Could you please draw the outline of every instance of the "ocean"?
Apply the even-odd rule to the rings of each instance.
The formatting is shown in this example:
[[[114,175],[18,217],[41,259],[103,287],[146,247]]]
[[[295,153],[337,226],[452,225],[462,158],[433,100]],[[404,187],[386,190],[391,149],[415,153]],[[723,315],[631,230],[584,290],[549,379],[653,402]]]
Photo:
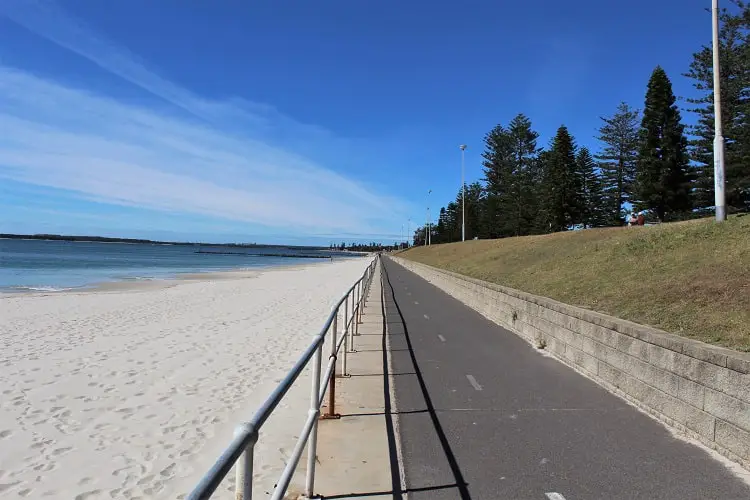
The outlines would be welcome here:
[[[326,261],[314,258],[289,258],[316,255],[338,258],[346,258],[346,254],[324,250],[300,249],[280,247],[249,248],[213,246],[56,241],[8,239],[0,239],[0,292],[45,291],[60,291],[88,287],[107,282],[131,280],[146,280],[172,278],[182,274],[242,269],[255,269]],[[291,257],[264,256],[259,254],[285,255]]]

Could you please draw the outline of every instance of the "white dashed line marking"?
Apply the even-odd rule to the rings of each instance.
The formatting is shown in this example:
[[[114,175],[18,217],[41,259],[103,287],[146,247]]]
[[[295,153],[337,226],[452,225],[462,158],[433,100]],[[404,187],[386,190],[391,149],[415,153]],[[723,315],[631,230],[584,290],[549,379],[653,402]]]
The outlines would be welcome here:
[[[546,497],[550,500],[565,500],[564,496],[562,494],[554,492],[547,492],[549,493],[545,493]]]
[[[429,320],[429,316],[426,314],[424,314],[424,318],[428,320]]]
[[[446,341],[445,337],[439,334],[438,333],[438,338],[439,338],[441,342],[446,342]]]
[[[476,380],[472,375],[466,375],[467,379],[468,379],[470,384],[472,385],[475,390],[480,391],[482,390],[482,387]],[[558,499],[552,499],[555,500],[560,500]],[[564,500],[564,499],[565,498],[561,499]]]
[[[414,302],[415,305],[419,305],[419,302],[417,301]]]

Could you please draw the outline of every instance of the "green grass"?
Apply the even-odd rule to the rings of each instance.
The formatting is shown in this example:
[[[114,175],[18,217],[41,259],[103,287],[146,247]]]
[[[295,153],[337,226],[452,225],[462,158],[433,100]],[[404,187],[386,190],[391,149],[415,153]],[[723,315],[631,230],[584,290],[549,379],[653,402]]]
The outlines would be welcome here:
[[[725,223],[717,224],[707,219],[649,227],[600,229],[496,240],[482,240],[415,248],[399,253],[401,257],[633,321],[684,336],[750,353],[750,216],[732,217]]]

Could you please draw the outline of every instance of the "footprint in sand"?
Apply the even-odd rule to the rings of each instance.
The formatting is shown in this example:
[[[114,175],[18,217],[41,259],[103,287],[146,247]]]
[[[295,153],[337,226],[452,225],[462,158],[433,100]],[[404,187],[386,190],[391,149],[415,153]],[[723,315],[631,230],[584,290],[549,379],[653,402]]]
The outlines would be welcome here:
[[[149,483],[154,479],[154,475],[147,475],[138,480],[136,484],[139,486],[142,486]]]
[[[71,447],[61,447],[63,448],[58,448],[52,451],[51,455],[54,456],[59,456],[64,454],[68,452],[74,448]]]
[[[86,500],[95,496],[99,495],[101,492],[101,490],[93,490],[79,494],[75,496],[75,500]]]
[[[15,481],[17,482],[9,483],[4,483],[6,484],[0,483],[0,493],[17,485],[18,483],[19,485],[21,481]]]
[[[175,463],[171,463],[171,464],[163,469],[159,474],[163,477],[170,477],[174,475],[174,469],[177,465]]]

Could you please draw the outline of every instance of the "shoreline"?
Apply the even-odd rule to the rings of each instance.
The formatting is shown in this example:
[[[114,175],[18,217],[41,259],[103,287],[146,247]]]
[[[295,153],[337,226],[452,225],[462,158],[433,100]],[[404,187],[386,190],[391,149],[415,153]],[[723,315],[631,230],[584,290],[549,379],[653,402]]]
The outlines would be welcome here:
[[[133,292],[155,290],[169,288],[185,283],[225,280],[236,280],[254,278],[264,273],[273,271],[303,269],[314,266],[319,266],[330,261],[321,261],[290,264],[278,264],[252,268],[245,268],[183,272],[163,277],[124,277],[119,279],[97,282],[82,286],[47,290],[28,288],[23,287],[12,290],[5,288],[0,288],[0,300],[12,297],[32,297],[117,292]],[[347,256],[346,260],[353,259]]]

